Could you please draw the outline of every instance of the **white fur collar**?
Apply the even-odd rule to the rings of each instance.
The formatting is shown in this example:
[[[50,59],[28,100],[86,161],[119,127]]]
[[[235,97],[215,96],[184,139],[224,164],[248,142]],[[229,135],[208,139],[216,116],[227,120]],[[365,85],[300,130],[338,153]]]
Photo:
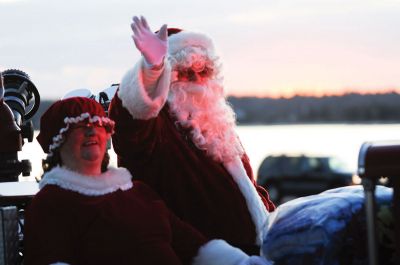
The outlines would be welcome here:
[[[98,196],[113,192],[119,189],[124,190],[130,189],[133,185],[131,178],[132,177],[128,170],[124,168],[117,168],[109,167],[107,171],[98,176],[86,176],[62,167],[56,167],[45,174],[39,184],[39,189],[41,189],[48,184],[60,186],[61,188],[77,192],[81,194],[92,196]]]

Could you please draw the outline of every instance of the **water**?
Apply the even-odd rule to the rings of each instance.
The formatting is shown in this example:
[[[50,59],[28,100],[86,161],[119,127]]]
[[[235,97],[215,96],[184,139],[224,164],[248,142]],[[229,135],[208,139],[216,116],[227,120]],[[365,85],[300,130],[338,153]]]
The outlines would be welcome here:
[[[256,173],[260,164],[267,155],[286,154],[327,155],[337,157],[343,160],[353,172],[356,172],[357,166],[359,149],[363,143],[369,141],[396,140],[400,140],[400,124],[379,124],[359,125],[337,124],[319,124],[315,125],[288,125],[266,126],[243,126],[239,127],[238,132],[245,147],[249,155],[253,169]]]
[[[357,167],[357,161],[359,149],[362,143],[367,141],[390,140],[400,140],[400,124],[380,124],[358,125],[336,124],[318,124],[316,125],[278,125],[268,126],[264,125],[256,126],[238,126],[238,133],[245,148],[248,154],[255,174],[264,158],[269,155],[284,154],[328,155],[340,158],[355,172]],[[22,180],[31,180],[35,177],[39,177],[42,173],[41,166],[41,161],[45,156],[39,144],[35,140],[31,143],[27,143],[23,146],[23,150],[19,155],[19,159],[29,159],[32,164],[31,178],[19,178]],[[111,157],[110,165],[116,165],[116,158],[114,153],[110,151]]]

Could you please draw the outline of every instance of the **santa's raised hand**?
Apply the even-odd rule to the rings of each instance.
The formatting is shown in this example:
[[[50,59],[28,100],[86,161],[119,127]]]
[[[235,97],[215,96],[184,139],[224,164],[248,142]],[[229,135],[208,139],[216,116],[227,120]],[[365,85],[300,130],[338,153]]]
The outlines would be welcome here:
[[[157,33],[153,33],[150,28],[146,20],[142,15],[140,18],[134,15],[131,26],[133,33],[132,37],[137,48],[142,54],[147,63],[152,66],[157,66],[161,65],[165,56],[167,52],[168,47],[167,36],[167,26],[168,25],[164,24]]]

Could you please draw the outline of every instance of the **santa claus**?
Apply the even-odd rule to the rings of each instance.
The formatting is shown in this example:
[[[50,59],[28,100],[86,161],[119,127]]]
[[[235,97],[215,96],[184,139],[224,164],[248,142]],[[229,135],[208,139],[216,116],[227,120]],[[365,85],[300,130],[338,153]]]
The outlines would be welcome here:
[[[110,105],[109,115],[116,123],[113,144],[118,157],[119,165],[128,168],[134,177],[142,180],[153,187],[178,216],[198,229],[206,236],[212,238],[222,238],[250,254],[258,254],[269,212],[276,208],[269,198],[267,191],[256,185],[248,158],[235,131],[235,114],[225,99],[219,63],[212,40],[203,34],[174,29],[168,29],[164,24],[157,33],[153,33],[143,17],[134,17],[132,25],[134,43],[142,54],[142,58],[122,79],[119,89]]]

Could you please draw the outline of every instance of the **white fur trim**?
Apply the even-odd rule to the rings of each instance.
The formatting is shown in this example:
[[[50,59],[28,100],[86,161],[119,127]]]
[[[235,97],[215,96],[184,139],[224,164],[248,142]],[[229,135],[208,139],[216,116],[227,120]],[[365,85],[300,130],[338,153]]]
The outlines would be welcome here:
[[[91,116],[88,112],[84,112],[86,113],[82,113],[80,116],[74,117],[66,117],[64,118],[64,122],[66,126],[60,129],[58,134],[53,137],[52,139],[53,141],[51,145],[50,143],[49,150],[49,156],[53,156],[53,150],[54,150],[60,146],[64,141],[64,136],[65,132],[67,132],[70,126],[70,124],[75,124],[82,121],[86,119],[88,119],[89,123],[93,123],[97,122],[114,127],[114,121],[113,121],[107,117],[101,117],[96,115],[92,117]]]
[[[168,50],[169,54],[172,55],[184,48],[190,46],[195,46],[204,48],[212,53],[214,53],[214,46],[212,40],[207,36],[203,34],[199,33],[182,31],[176,34],[171,35],[168,39],[168,45],[169,43]]]
[[[227,170],[231,175],[241,191],[246,201],[247,206],[250,213],[256,229],[257,238],[255,243],[258,245],[262,245],[264,229],[268,226],[268,218],[269,214],[258,193],[257,192],[255,187],[248,177],[242,162],[237,156],[235,159],[230,162],[223,164]]]
[[[39,184],[39,189],[41,189],[47,185],[56,185],[62,188],[80,193],[81,194],[92,196],[98,196],[114,192],[119,189],[126,190],[132,188],[133,184],[131,179],[132,177],[128,170],[124,168],[115,168],[111,167],[105,172],[98,176],[86,176],[62,167],[55,167],[45,174]]]
[[[147,120],[156,117],[166,101],[169,90],[171,75],[171,67],[165,58],[164,62],[164,69],[158,77],[158,82],[156,82],[156,86],[150,96],[148,92],[150,88],[145,85],[143,75],[147,73],[143,70],[144,62],[142,58],[135,66],[135,67],[128,71],[122,79],[118,93],[118,97],[121,99],[123,107],[125,107],[134,119],[138,119]]]
[[[211,240],[204,245],[199,249],[198,254],[193,260],[192,265],[233,265],[240,264],[244,260],[248,259],[250,257],[241,250],[230,245],[223,240]]]

